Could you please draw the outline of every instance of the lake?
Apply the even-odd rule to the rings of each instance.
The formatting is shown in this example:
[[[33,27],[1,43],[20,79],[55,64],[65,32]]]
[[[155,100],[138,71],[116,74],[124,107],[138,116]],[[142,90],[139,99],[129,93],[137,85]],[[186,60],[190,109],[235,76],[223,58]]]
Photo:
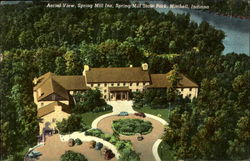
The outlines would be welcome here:
[[[199,10],[194,9],[190,9],[168,8],[155,8],[158,12],[162,12],[166,13],[171,10],[172,12],[176,14],[189,13],[191,17],[190,18],[193,22],[199,23],[203,21],[203,20],[208,22],[208,23],[216,28],[224,31],[226,36],[224,40],[223,41],[225,48],[222,54],[226,54],[231,52],[240,53],[244,53],[248,55],[249,55],[249,45],[250,47],[249,38],[249,24],[250,26],[249,20],[245,20],[237,18],[225,16],[217,15],[213,13],[204,12]],[[165,2],[157,1],[152,1],[148,3],[159,3],[161,4]],[[141,1],[139,2],[143,3],[145,2]]]

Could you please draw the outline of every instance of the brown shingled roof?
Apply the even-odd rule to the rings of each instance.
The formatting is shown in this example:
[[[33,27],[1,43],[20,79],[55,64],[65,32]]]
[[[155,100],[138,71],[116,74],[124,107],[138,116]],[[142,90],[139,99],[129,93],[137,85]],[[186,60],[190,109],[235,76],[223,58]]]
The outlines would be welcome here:
[[[53,79],[61,85],[67,90],[85,90],[90,88],[88,87],[86,87],[85,77],[81,75],[77,76],[53,76]]]
[[[151,80],[152,84],[146,87],[149,88],[167,88],[171,86],[171,84],[168,78],[169,74],[169,73],[165,74],[151,74]],[[180,87],[184,87],[188,88],[190,87],[194,88],[198,88],[198,85],[194,82],[185,76],[186,75],[180,74],[181,79],[177,85],[177,87],[182,88]]]
[[[35,85],[33,89],[36,90],[40,88],[41,88],[41,93],[42,95],[38,98],[38,102],[39,101],[54,93],[63,98],[67,100],[69,99],[69,96],[67,91],[72,90],[86,90],[90,88],[86,86],[85,77],[80,75],[78,76],[57,76],[54,74],[50,72],[47,73],[39,77],[38,80],[37,84]]]
[[[148,82],[150,81],[150,77],[148,72],[147,70],[145,71],[140,67],[125,67],[121,68],[90,68],[90,70],[86,72],[87,83],[99,83],[120,82]]]
[[[42,100],[43,99],[53,93],[57,94],[58,95],[66,100],[69,100],[69,96],[67,91],[59,84],[51,78],[50,78],[46,80],[42,86],[41,84],[41,94],[42,94],[39,98],[38,96],[38,101]]]
[[[70,109],[69,106],[60,102],[54,102],[52,103],[51,103],[38,109],[37,114],[38,117],[41,117],[46,115],[55,111],[55,106],[62,106],[62,111],[67,112],[65,113],[70,113]]]

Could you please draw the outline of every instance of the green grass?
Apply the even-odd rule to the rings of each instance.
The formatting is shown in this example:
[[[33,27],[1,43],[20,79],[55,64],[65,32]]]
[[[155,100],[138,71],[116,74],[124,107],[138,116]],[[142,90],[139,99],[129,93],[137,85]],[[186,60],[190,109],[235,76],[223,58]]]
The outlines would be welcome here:
[[[92,122],[98,117],[105,114],[112,112],[110,109],[110,111],[100,112],[87,112],[80,115],[84,118],[85,123],[90,127],[91,127]]]
[[[168,121],[169,114],[169,110],[167,109],[153,109],[147,106],[145,106],[139,109],[135,109],[136,111],[150,114],[157,116],[167,121]]]
[[[169,145],[164,142],[161,142],[158,149],[158,153],[162,161],[175,160],[174,158],[173,151],[170,150],[169,147],[170,149]]]

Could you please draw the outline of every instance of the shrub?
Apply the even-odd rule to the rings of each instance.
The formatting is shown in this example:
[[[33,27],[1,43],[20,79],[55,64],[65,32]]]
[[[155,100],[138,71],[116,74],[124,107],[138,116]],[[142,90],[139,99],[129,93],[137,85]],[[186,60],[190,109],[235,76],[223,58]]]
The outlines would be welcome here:
[[[77,145],[81,145],[82,143],[82,141],[78,138],[76,139],[75,140],[75,144]]]
[[[66,134],[71,133],[75,131],[84,131],[88,129],[88,127],[84,122],[82,117],[78,115],[72,114],[68,119],[64,119],[60,122],[57,122],[57,127],[59,131],[60,134]]]
[[[112,135],[110,134],[103,134],[102,133],[101,138],[107,141],[109,141],[111,139]]]
[[[85,132],[86,137],[87,136],[92,136],[99,137],[100,138],[102,134],[105,134],[99,129],[91,129]]]
[[[113,136],[112,135],[109,141],[110,143],[115,145],[118,140],[119,142],[119,139],[117,137]]]
[[[84,155],[80,154],[82,153],[77,153],[70,150],[68,151],[66,151],[62,156],[61,154],[60,161],[87,161],[87,160]]]
[[[139,154],[134,151],[131,149],[124,149],[121,153],[121,155],[118,161],[140,161],[140,159]]]
[[[101,112],[108,111],[112,110],[112,106],[110,105],[105,105],[103,106],[96,107],[91,111],[94,112]]]
[[[137,133],[143,134],[147,134],[151,132],[153,127],[152,126],[151,122],[142,120],[140,119],[122,119],[118,120],[114,120],[112,124],[112,127],[115,132],[125,135],[133,135]]]
[[[76,104],[73,109],[73,112],[80,113],[90,112],[90,111],[94,112],[98,112],[105,111],[107,105],[105,101],[102,97],[102,95],[99,89],[94,89],[96,90],[89,89],[91,90],[88,90],[82,94],[80,94],[78,93],[73,96],[75,98],[76,102]],[[83,100],[85,101],[80,101]]]

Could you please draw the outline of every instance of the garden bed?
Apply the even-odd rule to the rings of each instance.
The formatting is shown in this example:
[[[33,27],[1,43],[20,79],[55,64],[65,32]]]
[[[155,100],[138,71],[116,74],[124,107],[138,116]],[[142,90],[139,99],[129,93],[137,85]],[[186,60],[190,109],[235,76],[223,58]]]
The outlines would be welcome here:
[[[114,120],[112,124],[112,128],[114,132],[124,135],[134,135],[138,133],[141,134],[145,135],[151,132],[153,128],[151,122],[142,120],[140,119],[120,119],[118,120]]]

